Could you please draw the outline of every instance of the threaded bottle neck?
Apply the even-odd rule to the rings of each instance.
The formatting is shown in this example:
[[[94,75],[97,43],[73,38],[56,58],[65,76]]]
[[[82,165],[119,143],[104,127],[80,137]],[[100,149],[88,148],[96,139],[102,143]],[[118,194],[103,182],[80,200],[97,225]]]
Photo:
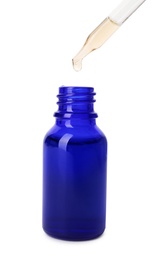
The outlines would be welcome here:
[[[97,114],[94,111],[94,104],[95,100],[94,97],[96,93],[94,92],[94,88],[90,87],[86,87],[68,86],[61,86],[59,89],[58,100],[57,105],[58,103],[58,111],[54,113],[54,116],[58,118],[80,118],[78,117],[85,118],[97,118]]]

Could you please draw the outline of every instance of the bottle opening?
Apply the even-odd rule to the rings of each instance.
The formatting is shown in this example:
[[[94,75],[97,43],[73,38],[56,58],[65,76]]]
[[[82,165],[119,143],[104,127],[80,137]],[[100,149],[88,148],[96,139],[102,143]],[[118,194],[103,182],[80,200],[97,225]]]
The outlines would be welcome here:
[[[94,111],[94,104],[95,100],[94,97],[96,94],[93,87],[73,86],[61,86],[59,89],[58,100],[57,104],[59,105],[58,111],[53,115],[56,117],[62,117],[67,118],[72,117],[76,117],[80,115],[84,116],[88,118],[95,118],[98,116],[97,115]]]

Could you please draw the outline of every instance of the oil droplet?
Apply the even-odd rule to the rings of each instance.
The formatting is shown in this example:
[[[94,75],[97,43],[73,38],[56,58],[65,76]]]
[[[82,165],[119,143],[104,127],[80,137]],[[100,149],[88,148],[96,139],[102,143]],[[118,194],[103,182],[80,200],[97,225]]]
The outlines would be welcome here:
[[[78,72],[79,71],[82,69],[82,60],[76,60],[75,58],[71,60],[73,61],[72,62],[74,70]]]

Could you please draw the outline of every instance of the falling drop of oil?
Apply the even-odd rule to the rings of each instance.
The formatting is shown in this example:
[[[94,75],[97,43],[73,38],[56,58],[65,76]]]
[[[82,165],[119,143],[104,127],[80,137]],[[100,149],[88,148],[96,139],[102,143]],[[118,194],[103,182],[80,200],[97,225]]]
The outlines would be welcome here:
[[[82,60],[79,60],[73,59],[72,62],[74,70],[78,72],[79,71],[82,69]]]

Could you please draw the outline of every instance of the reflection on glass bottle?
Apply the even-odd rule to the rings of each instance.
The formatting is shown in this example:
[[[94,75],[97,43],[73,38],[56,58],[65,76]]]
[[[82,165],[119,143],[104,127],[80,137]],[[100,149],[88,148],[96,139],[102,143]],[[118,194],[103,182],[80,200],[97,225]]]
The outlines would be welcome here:
[[[107,153],[107,143],[106,138],[96,124],[96,119],[97,115],[94,111],[94,89],[90,87],[60,87],[58,96],[59,100],[58,104],[59,106],[58,110],[54,115],[56,118],[56,123],[46,135],[44,139],[43,164],[43,227],[45,232],[50,235],[57,238],[69,240],[87,240],[92,239],[101,235],[105,228],[106,204],[106,175]]]

